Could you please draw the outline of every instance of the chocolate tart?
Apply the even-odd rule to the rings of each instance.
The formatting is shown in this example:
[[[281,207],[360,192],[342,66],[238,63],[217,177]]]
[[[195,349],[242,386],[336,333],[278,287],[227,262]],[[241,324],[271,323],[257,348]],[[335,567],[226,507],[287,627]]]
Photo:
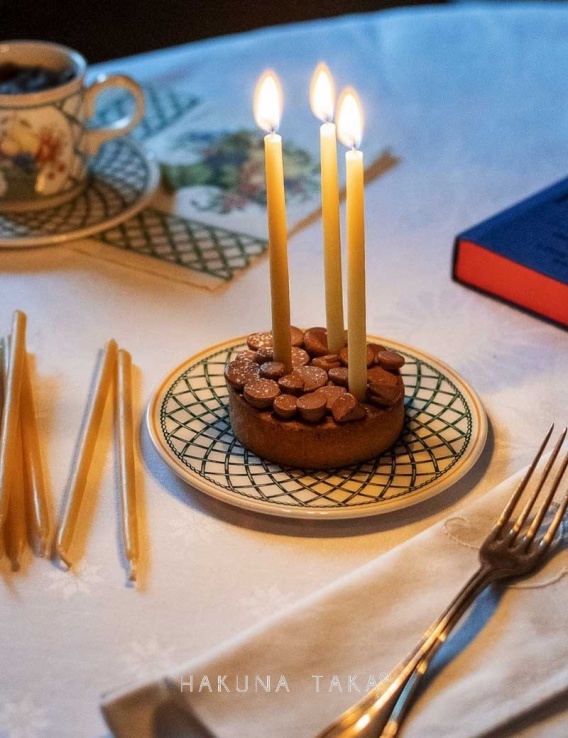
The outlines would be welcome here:
[[[284,466],[305,469],[327,469],[347,466],[376,457],[392,446],[400,436],[404,423],[404,386],[400,370],[405,358],[375,343],[368,346],[368,384],[366,401],[359,403],[346,389],[347,351],[331,356],[327,354],[325,329],[315,328],[304,333],[293,328],[293,371],[287,374],[271,359],[271,334],[252,334],[248,339],[249,350],[238,355],[225,367],[225,377],[229,391],[229,414],[234,435],[249,450],[261,458]]]

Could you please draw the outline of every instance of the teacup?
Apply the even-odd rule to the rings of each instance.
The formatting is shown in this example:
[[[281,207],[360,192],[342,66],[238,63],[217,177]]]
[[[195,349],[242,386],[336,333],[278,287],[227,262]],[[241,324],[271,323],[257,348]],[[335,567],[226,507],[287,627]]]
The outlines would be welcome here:
[[[144,112],[144,97],[140,86],[128,76],[120,75],[99,78],[89,86],[85,85],[86,61],[78,52],[57,44],[33,41],[0,41],[0,159],[0,210],[36,209],[55,206],[74,198],[85,186],[88,176],[89,161],[103,143],[129,132],[140,120]],[[110,87],[123,88],[133,94],[135,110],[109,127],[97,128],[89,126],[89,119],[93,116],[98,95]]]

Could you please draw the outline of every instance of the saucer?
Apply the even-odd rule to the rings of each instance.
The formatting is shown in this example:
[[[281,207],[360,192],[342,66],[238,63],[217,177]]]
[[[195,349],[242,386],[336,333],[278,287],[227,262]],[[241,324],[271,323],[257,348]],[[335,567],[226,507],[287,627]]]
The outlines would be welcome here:
[[[159,183],[159,167],[153,159],[141,146],[129,138],[118,138],[103,145],[91,164],[91,173],[85,189],[74,199],[58,206],[34,211],[0,212],[0,248],[29,247],[57,244],[79,239],[113,227],[126,220],[143,208],[149,201]]]
[[[314,471],[285,468],[260,459],[243,447],[233,434],[228,414],[228,392],[224,378],[224,367],[234,354],[246,347],[245,337],[241,337],[208,349],[187,360],[167,376],[154,392],[147,410],[147,426],[154,445],[162,459],[180,478],[199,490],[222,501],[256,512],[285,517],[330,519],[359,517],[389,512],[418,503],[440,493],[455,483],[472,468],[482,452],[487,436],[487,419],[479,398],[471,387],[450,367],[433,357],[409,346],[377,337],[367,338],[403,354],[407,361],[401,371],[405,385],[405,424],[402,435],[393,448],[369,461],[334,470]]]

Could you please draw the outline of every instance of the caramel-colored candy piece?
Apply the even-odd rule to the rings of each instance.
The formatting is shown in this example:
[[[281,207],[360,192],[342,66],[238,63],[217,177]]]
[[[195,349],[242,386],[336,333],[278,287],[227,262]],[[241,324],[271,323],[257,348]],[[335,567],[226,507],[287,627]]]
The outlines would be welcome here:
[[[377,385],[386,386],[398,386],[399,380],[397,376],[379,366],[374,366],[367,371],[367,382],[369,386]]]
[[[265,347],[272,347],[272,335],[271,331],[266,331],[264,332],[259,332],[251,334],[247,337],[247,344],[250,350],[254,351],[258,351],[258,349]]]
[[[243,395],[247,402],[253,407],[259,409],[266,409],[271,408],[276,397],[281,394],[277,383],[273,380],[260,378],[250,381],[244,386]]]
[[[239,391],[243,389],[248,382],[258,378],[259,374],[259,368],[257,364],[251,361],[243,360],[235,360],[226,365],[224,371],[224,375],[227,382],[230,386]]]
[[[402,394],[402,390],[400,386],[396,385],[369,385],[367,391],[367,397],[370,402],[375,405],[389,407],[395,404],[400,398]]]
[[[334,384],[346,387],[348,386],[348,372],[347,368],[342,366],[342,367],[330,369],[328,373],[329,378]]]
[[[272,331],[266,331],[250,334],[247,338],[247,345],[251,350],[256,351],[261,348],[272,347],[273,343],[272,335]],[[291,345],[294,346],[299,347],[303,345],[304,337],[304,332],[295,326],[291,326]]]
[[[276,381],[280,378],[286,373],[286,369],[284,364],[280,362],[269,361],[264,363],[260,365],[260,369],[259,373],[261,378],[265,378],[270,379]]]
[[[309,354],[304,350],[302,348],[293,346],[291,349],[291,356],[292,368],[309,364],[310,360]],[[274,361],[273,349],[272,346],[265,346],[258,349],[255,353],[255,361],[260,364]]]
[[[375,360],[375,353],[371,347],[367,344],[366,351],[366,366],[371,367]],[[348,366],[348,347],[345,347],[340,350],[339,354],[339,358],[341,362],[344,366]]]
[[[331,413],[333,404],[338,397],[342,394],[346,393],[346,388],[342,386],[327,385],[316,390],[316,394],[323,395],[326,399],[326,408],[327,412]]]
[[[390,406],[396,403],[400,398],[402,392],[397,375],[384,369],[379,366],[373,366],[367,373],[367,379],[368,383],[367,396],[370,402],[376,405],[383,406]]]
[[[254,354],[256,362],[260,365],[269,362],[273,361],[273,350],[272,346],[262,346]]]
[[[328,355],[315,357],[312,361],[311,365],[319,367],[323,369],[328,373],[330,369],[340,367],[341,363],[337,354],[326,354]]]
[[[278,380],[278,386],[282,392],[298,396],[302,394],[304,387],[304,381],[302,377],[295,372],[285,375]]]
[[[233,361],[249,361],[256,362],[256,353],[252,351],[248,350],[244,350],[239,352],[233,357]]]
[[[340,395],[334,402],[332,406],[332,413],[334,420],[338,423],[344,423],[362,419],[366,416],[366,410],[351,393],[345,392]]]
[[[290,394],[281,394],[275,398],[273,405],[273,412],[279,417],[283,419],[291,419],[297,414],[297,398]]]
[[[376,360],[377,364],[389,372],[397,371],[405,364],[405,358],[400,354],[394,351],[388,350],[384,350],[377,353]]]
[[[291,341],[292,347],[301,347],[304,343],[305,334],[302,330],[294,326],[291,326]]]
[[[308,365],[310,361],[310,356],[306,351],[301,348],[293,346],[291,351],[292,367],[295,368],[302,366]]]
[[[369,343],[368,346],[373,352],[374,356],[374,361],[376,364],[377,360],[377,357],[379,352],[387,350],[385,346],[380,344],[373,343]]]
[[[324,418],[326,410],[326,399],[325,397],[312,392],[301,396],[297,401],[297,407],[302,419],[307,422],[314,423],[321,421]]]
[[[295,369],[294,373],[302,377],[304,384],[303,388],[304,392],[311,392],[325,386],[328,380],[328,376],[325,370],[315,366],[300,366]]]
[[[315,327],[307,330],[304,335],[304,347],[312,357],[318,357],[328,355],[327,332],[326,328],[320,327]]]

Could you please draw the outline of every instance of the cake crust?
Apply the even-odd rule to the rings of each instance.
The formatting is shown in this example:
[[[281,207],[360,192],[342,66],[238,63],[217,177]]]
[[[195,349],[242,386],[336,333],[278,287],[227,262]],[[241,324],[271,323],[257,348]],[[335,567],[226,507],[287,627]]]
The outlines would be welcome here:
[[[258,410],[250,406],[236,390],[229,387],[229,411],[234,434],[243,445],[259,457],[283,466],[310,469],[326,469],[346,466],[376,457],[393,445],[401,434],[404,422],[404,405],[403,398],[390,407],[381,408],[365,403],[366,418],[349,423],[337,424],[330,415],[320,423],[311,425],[296,419],[284,420],[277,418],[271,410]]]

